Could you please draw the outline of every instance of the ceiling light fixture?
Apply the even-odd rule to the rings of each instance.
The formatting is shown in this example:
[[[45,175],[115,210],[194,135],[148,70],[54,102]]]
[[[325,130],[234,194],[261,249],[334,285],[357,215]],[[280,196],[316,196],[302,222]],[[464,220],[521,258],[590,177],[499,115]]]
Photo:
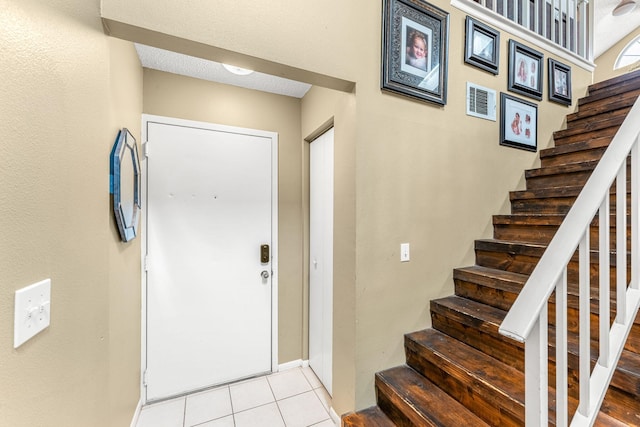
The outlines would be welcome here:
[[[223,67],[230,72],[237,75],[248,75],[254,72],[255,71],[251,70],[231,65],[226,64],[222,63]]]
[[[637,5],[635,0],[622,0],[614,9],[612,12],[613,17],[614,16],[621,16],[629,13],[633,11]]]

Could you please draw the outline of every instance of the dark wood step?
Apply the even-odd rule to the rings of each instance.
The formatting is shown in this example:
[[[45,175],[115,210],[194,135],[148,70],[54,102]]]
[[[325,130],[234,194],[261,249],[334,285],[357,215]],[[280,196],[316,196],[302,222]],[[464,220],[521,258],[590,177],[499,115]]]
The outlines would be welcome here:
[[[509,310],[519,294],[529,276],[525,275],[477,266],[454,269],[455,295],[464,298],[505,311]],[[568,283],[567,308],[568,330],[573,333],[578,333],[579,329],[578,318],[579,311],[578,284]],[[590,321],[592,338],[596,339],[599,335],[599,310],[598,289],[592,289],[592,295],[590,307],[591,312]],[[634,326],[625,344],[625,349],[640,354],[640,312],[634,320]],[[549,301],[549,319],[551,324],[555,326],[555,295],[552,295]],[[612,323],[616,314],[615,289],[611,293],[610,313]]]
[[[572,135],[580,133],[584,133],[606,128],[613,126],[620,126],[624,121],[631,107],[628,107],[583,118],[576,118],[567,122],[567,125],[564,134],[567,135]]]
[[[493,216],[494,239],[527,243],[537,243],[547,245],[551,240],[564,220],[565,215],[555,215],[516,214],[514,215],[497,215]],[[599,219],[595,218],[591,223],[590,234],[590,245],[593,250],[599,249]],[[616,233],[617,229],[616,225],[617,217],[614,215],[610,215],[610,232],[609,237],[611,250],[615,249],[616,241],[617,238]],[[627,218],[627,248],[629,248],[631,239],[630,232],[630,218]]]
[[[479,239],[475,241],[476,264],[480,266],[523,274],[530,275],[546,249],[546,245],[504,241],[492,239]],[[596,287],[598,282],[598,270],[599,256],[597,252],[590,250],[590,277],[592,286]],[[576,252],[567,265],[567,276],[569,283],[578,283],[578,261]],[[610,255],[610,270],[611,283],[615,283],[616,277],[616,261],[615,252]],[[627,275],[629,271],[629,265],[627,265]]]
[[[377,373],[375,377],[376,393],[378,405],[387,416],[398,426],[410,426],[455,427],[466,425],[483,427],[488,425],[468,409],[462,405],[434,384],[407,365],[393,368]]]
[[[571,137],[577,137],[579,138],[585,135],[602,132],[604,137],[604,132],[611,132],[615,134],[627,115],[621,115],[603,119],[596,120],[589,118],[584,120],[586,121],[580,126],[573,126],[562,130],[556,131],[553,134],[556,146],[559,140],[565,140]]]
[[[513,214],[554,214],[563,215],[567,214],[584,186],[567,186],[565,187],[537,188],[510,192],[511,209]],[[613,185],[610,190],[610,200],[611,206],[615,206],[617,186]],[[630,201],[630,193],[627,193],[627,214],[629,213]]]
[[[432,329],[405,334],[405,349],[407,357],[407,364],[440,387],[451,396],[463,404],[490,425],[499,426],[521,426],[524,418],[524,378],[522,372],[495,359],[447,335]]]
[[[432,329],[428,329],[405,335],[405,348],[407,355],[407,364],[421,374],[429,379],[492,426],[522,426],[524,422],[524,378],[523,373],[451,337]],[[555,425],[555,389],[549,388],[549,408],[550,414],[549,425]],[[601,411],[595,425],[620,425],[618,421]],[[577,405],[575,399],[569,397],[570,414],[574,411]],[[609,402],[611,411],[616,410],[620,412],[616,402]],[[629,418],[620,421],[626,422]]]
[[[556,147],[568,144],[572,144],[587,141],[598,138],[607,138],[613,139],[613,138],[619,129],[619,125],[613,125],[608,127],[602,128],[588,132],[581,132],[577,133],[574,131],[561,130],[553,133],[554,143]]]
[[[524,369],[524,348],[522,344],[499,334],[498,330],[507,312],[484,304],[459,297],[453,296],[432,301],[431,306],[433,328],[457,339],[521,371]],[[611,383],[611,386],[625,392],[640,393],[640,354],[625,350],[622,354]],[[572,396],[578,397],[579,341],[576,333],[568,332],[568,358],[570,387]],[[549,328],[549,339],[550,361],[549,367],[550,381],[555,381],[555,328],[552,324]],[[598,349],[597,338],[591,340],[591,362],[594,367],[598,357]],[[577,317],[573,320],[577,327]],[[552,313],[550,320],[554,317]]]
[[[396,424],[389,419],[379,407],[375,406],[363,410],[346,414],[341,417],[342,419],[341,423],[342,427],[396,427]]]
[[[604,89],[608,90],[609,87],[627,83],[631,81],[637,81],[638,86],[640,86],[640,69],[632,72],[626,73],[609,79],[589,85],[588,90],[589,94],[594,94],[599,91]]]
[[[595,160],[587,160],[582,162],[565,165],[551,166],[547,166],[534,169],[525,170],[526,188],[528,189],[547,188],[567,186],[584,186],[589,177],[599,162],[599,159]]]
[[[614,97],[597,100],[585,104],[574,113],[567,115],[567,123],[571,122],[575,120],[583,119],[601,114],[605,114],[609,112],[629,108],[634,104],[637,99],[638,95],[637,91],[630,91]]]
[[[601,99],[614,98],[626,93],[636,91],[640,89],[640,78],[636,72],[620,75],[621,80],[611,80],[594,84],[590,86],[588,90],[589,94],[585,97],[578,100],[578,107],[580,108],[585,105],[601,100]]]
[[[586,161],[599,160],[606,149],[612,140],[612,136],[599,137],[591,138],[569,144],[561,145],[546,149],[540,150],[541,167],[547,167],[581,163]]]

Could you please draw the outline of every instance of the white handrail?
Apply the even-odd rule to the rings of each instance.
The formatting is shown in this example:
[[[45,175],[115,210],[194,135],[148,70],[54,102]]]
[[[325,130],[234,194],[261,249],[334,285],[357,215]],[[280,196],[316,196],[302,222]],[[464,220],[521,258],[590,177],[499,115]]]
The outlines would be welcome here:
[[[526,425],[547,425],[548,419],[546,400],[547,388],[547,307],[551,294],[560,286],[556,302],[558,364],[564,369],[564,374],[559,372],[556,385],[558,425],[566,425],[567,396],[566,353],[566,326],[566,267],[579,247],[580,315],[580,403],[571,425],[592,425],[598,411],[640,304],[640,260],[639,215],[640,159],[638,146],[640,142],[640,98],[632,108],[569,212],[499,328],[501,334],[525,343],[525,362],[526,400]],[[617,319],[609,329],[608,303],[609,278],[608,271],[600,276],[600,291],[606,301],[601,301],[602,315],[600,325],[600,358],[590,377],[589,297],[590,225],[596,213],[600,212],[600,253],[601,270],[609,265],[609,190],[617,177],[617,258],[618,270],[617,293]],[[632,270],[630,284],[626,277],[626,177],[627,159],[630,154],[632,159],[631,191],[632,195]],[[545,361],[533,360],[542,357]]]

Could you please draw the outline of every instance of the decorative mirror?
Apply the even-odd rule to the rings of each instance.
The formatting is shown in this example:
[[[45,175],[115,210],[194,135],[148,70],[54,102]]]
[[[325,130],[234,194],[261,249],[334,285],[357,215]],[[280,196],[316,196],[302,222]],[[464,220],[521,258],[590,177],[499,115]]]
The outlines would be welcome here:
[[[124,128],[118,132],[110,157],[111,189],[113,196],[113,207],[116,220],[122,241],[127,242],[135,238],[137,234],[141,204],[140,190],[141,186],[140,165],[136,140],[128,130]]]

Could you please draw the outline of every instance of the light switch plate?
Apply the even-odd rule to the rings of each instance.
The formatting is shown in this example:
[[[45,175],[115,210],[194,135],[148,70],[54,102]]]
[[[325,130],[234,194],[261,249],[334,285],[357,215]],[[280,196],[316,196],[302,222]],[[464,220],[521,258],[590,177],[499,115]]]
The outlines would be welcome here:
[[[400,251],[400,258],[401,262],[406,262],[410,261],[410,244],[408,243],[403,243],[399,246],[401,246]]]
[[[47,279],[16,291],[15,295],[14,320],[14,348],[17,348],[25,342],[47,327],[50,323],[51,280]]]

